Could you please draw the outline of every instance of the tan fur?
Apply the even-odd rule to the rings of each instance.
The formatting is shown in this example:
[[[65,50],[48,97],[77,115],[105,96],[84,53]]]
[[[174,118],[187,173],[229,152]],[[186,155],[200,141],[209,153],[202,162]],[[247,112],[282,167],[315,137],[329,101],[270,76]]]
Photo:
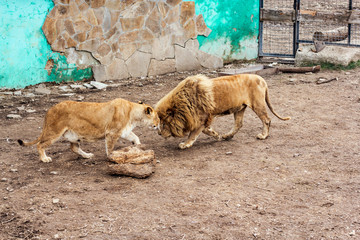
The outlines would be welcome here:
[[[289,120],[291,117],[282,118],[274,111],[269,99],[268,88],[264,79],[257,75],[246,74],[230,76],[209,79],[202,75],[191,76],[180,82],[176,88],[175,88],[160,100],[155,107],[160,119],[160,125],[159,134],[166,138],[171,136],[178,137],[183,137],[189,133],[187,141],[178,145],[182,149],[191,147],[201,132],[214,137],[219,140],[229,140],[238,132],[242,125],[244,112],[247,106],[251,108],[256,113],[263,123],[263,132],[257,136],[260,140],[268,137],[269,133],[270,119],[267,114],[266,105],[276,117],[282,120]],[[233,113],[235,120],[235,126],[228,134],[220,135],[210,127],[213,117],[218,116],[225,115]]]
[[[45,149],[60,138],[62,136],[70,142],[72,151],[80,155],[85,158],[90,158],[94,155],[91,153],[86,153],[81,150],[79,145],[81,140],[92,141],[101,139],[105,139],[107,156],[109,156],[113,150],[115,144],[120,137],[128,140],[136,144],[140,144],[139,138],[132,132],[133,128],[140,125],[152,125],[155,129],[159,124],[159,119],[155,111],[148,105],[140,103],[135,103],[119,98],[108,102],[100,103],[65,101],[58,104],[49,109],[45,117],[43,130],[40,136],[35,140],[31,142],[25,142],[18,140],[19,144],[25,146],[36,144],[40,157],[43,162],[50,162],[51,158],[46,156]]]

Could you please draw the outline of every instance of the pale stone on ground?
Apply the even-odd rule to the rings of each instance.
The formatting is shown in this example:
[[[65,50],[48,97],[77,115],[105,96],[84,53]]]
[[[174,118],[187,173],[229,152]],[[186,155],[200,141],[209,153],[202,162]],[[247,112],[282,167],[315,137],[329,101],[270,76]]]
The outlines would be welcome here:
[[[341,46],[327,45],[321,52],[317,53],[313,52],[312,49],[315,49],[314,45],[310,44],[300,45],[299,49],[296,54],[295,63],[297,66],[301,66],[302,64],[311,63],[317,64],[318,63],[327,62],[332,63],[338,65],[348,66],[352,62],[357,62],[360,58],[360,48],[343,47]]]
[[[150,176],[155,170],[156,161],[154,151],[152,150],[144,150],[138,147],[134,147],[130,146],[122,149],[118,151],[114,151],[109,157],[110,161],[117,164],[110,164],[108,170],[109,173],[115,175],[122,175],[129,176],[137,178],[145,178]]]

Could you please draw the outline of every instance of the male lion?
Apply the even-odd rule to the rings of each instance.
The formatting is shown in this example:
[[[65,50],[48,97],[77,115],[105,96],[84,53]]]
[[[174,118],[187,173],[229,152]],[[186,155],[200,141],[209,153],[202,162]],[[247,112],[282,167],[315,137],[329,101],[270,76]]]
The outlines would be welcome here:
[[[243,118],[246,107],[249,107],[256,113],[263,123],[263,132],[257,135],[257,139],[266,139],[269,134],[270,121],[266,109],[266,104],[273,114],[281,120],[289,120],[290,116],[285,118],[281,117],[274,111],[269,99],[268,87],[264,79],[258,75],[248,74],[243,74],[234,76],[228,76],[210,79],[202,75],[191,76],[182,81],[156,104],[155,108],[160,119],[160,123],[159,134],[166,138],[171,136],[178,137],[183,137],[189,133],[187,141],[179,144],[179,148],[183,149],[191,147],[201,132],[211,136],[218,140],[229,140],[237,133],[242,126]],[[234,113],[235,125],[228,134],[220,135],[210,127],[213,119],[216,116],[226,115]]]
[[[18,141],[19,145],[26,146],[36,144],[42,162],[49,162],[53,161],[50,157],[46,156],[45,149],[60,138],[62,136],[70,142],[71,150],[85,158],[91,158],[94,154],[84,152],[80,147],[80,140],[94,141],[101,139],[105,139],[106,153],[109,157],[114,148],[115,143],[120,137],[128,140],[136,144],[140,144],[140,140],[132,131],[136,126],[143,125],[151,125],[156,129],[159,124],[159,119],[157,113],[148,105],[140,103],[135,103],[119,98],[108,102],[100,103],[65,101],[57,104],[49,109],[45,117],[43,130],[40,136],[35,140],[31,142]]]

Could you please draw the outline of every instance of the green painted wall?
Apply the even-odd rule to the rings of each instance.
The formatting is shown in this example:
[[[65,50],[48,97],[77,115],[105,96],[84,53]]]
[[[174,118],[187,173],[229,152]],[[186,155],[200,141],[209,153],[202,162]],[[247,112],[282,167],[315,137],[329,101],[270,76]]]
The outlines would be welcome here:
[[[42,82],[56,82],[78,80],[91,77],[92,73],[91,69],[77,69],[74,64],[68,64],[65,57],[52,51],[41,29],[47,15],[54,5],[52,0],[0,0],[0,87],[15,88],[22,88],[29,85],[33,85]],[[46,63],[49,59],[53,59],[54,63],[54,67],[49,75],[45,68]]]
[[[191,0],[195,2],[196,10],[196,14],[203,14],[206,24],[212,31],[210,35],[206,38],[202,36],[198,37],[200,45],[200,50],[221,57],[226,61],[237,60],[247,60],[256,59],[258,56],[258,45],[259,23],[259,1],[241,0]]]

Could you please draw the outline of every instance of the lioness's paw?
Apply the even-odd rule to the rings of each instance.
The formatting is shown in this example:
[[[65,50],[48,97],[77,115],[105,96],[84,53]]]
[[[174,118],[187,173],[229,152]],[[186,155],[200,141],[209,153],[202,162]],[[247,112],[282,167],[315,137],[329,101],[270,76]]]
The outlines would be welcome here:
[[[91,153],[85,153],[87,154],[83,154],[82,157],[88,159],[93,157],[95,155]]]
[[[258,134],[257,137],[257,139],[262,140],[264,140],[268,137],[263,135],[263,134]]]
[[[41,159],[42,162],[47,163],[52,162],[52,159],[49,157],[45,157]]]

